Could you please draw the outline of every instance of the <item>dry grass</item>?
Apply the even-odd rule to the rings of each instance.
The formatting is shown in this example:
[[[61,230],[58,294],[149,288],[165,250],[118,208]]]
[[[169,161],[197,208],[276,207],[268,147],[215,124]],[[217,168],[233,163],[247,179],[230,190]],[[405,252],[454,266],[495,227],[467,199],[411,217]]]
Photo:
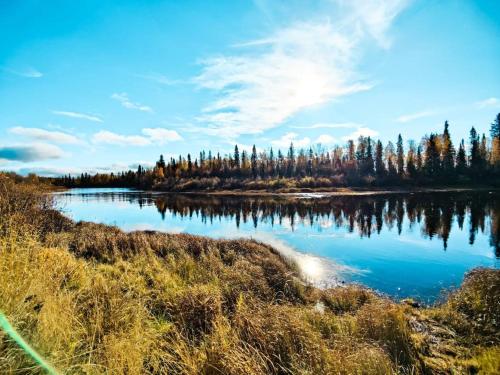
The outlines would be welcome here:
[[[188,235],[172,235],[149,232],[124,233],[116,228],[88,223],[73,223],[51,209],[50,202],[34,185],[14,183],[11,179],[0,176],[0,230],[0,306],[23,337],[57,368],[66,374],[397,374],[444,373],[493,372],[498,368],[498,301],[499,271],[481,270],[471,274],[461,289],[439,308],[419,310],[383,299],[358,286],[319,291],[300,280],[298,271],[269,246],[252,241],[220,241]],[[19,348],[0,332],[0,374],[34,374],[41,373]],[[471,320],[475,322],[462,331],[461,322]],[[453,333],[454,337],[445,339],[444,331]]]

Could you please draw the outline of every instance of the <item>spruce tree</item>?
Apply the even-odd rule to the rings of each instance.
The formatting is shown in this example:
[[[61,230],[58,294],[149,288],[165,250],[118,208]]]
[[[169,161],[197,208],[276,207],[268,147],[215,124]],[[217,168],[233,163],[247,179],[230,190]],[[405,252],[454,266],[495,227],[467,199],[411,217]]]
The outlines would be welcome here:
[[[251,161],[251,167],[253,178],[256,179],[257,177],[258,172],[257,169],[257,153],[255,143],[252,148]]]
[[[462,138],[459,148],[456,159],[456,171],[458,175],[465,175],[465,174],[467,170],[467,160],[464,142]]]
[[[404,157],[403,140],[401,134],[398,135],[397,146],[397,172],[400,177],[404,174]]]
[[[374,170],[373,147],[371,137],[367,137],[367,147],[366,154],[365,167],[366,169],[365,173],[369,175],[373,175],[374,171]]]
[[[455,150],[450,136],[449,129],[449,124],[446,120],[443,134],[441,154],[442,156],[442,166],[444,174],[449,177],[454,175],[455,163],[454,164],[455,156]]]
[[[431,134],[427,141],[425,152],[425,163],[424,168],[425,172],[428,177],[435,178],[439,177],[439,174],[441,170],[441,162],[437,144],[437,137],[435,134]]]
[[[237,145],[235,145],[234,152],[234,159],[233,157],[234,167],[237,169],[241,168],[240,167],[240,155],[239,150]]]
[[[385,164],[383,158],[383,147],[382,143],[379,139],[376,144],[375,157],[375,167],[376,173],[378,177],[384,177],[386,174],[386,169]]]

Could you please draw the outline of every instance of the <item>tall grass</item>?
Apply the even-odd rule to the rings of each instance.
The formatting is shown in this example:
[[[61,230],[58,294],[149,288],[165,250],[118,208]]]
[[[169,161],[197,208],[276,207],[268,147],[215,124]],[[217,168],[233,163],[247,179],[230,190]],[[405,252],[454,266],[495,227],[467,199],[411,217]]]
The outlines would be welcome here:
[[[125,233],[114,227],[88,223],[74,223],[52,210],[50,200],[38,186],[16,182],[0,175],[0,307],[12,324],[33,347],[56,368],[66,374],[396,374],[490,372],[498,366],[498,271],[482,270],[472,273],[459,291],[442,306],[432,309],[417,309],[382,298],[363,288],[353,287],[319,290],[301,280],[299,272],[275,250],[267,245],[248,240],[226,241],[186,235],[173,235],[150,232]],[[5,333],[0,332],[0,374],[34,374],[43,373]],[[471,330],[462,330],[457,322],[466,321],[472,317],[479,317]],[[452,332],[451,339],[443,332]]]

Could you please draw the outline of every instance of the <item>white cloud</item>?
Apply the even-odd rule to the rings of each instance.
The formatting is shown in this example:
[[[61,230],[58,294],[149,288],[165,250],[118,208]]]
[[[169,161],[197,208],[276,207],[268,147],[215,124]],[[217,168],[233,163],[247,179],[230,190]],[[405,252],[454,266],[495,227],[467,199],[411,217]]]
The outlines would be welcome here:
[[[397,122],[404,123],[413,121],[417,119],[423,118],[435,115],[437,111],[429,110],[425,110],[427,111],[423,111],[404,115],[399,116],[396,120]]]
[[[367,127],[361,127],[357,129],[357,130],[346,136],[342,137],[342,140],[346,141],[351,140],[352,140],[356,141],[360,136],[371,137],[375,137],[379,135],[379,133],[375,130],[371,129]]]
[[[119,134],[109,131],[101,131],[94,134],[92,139],[94,143],[100,143],[118,145],[145,146],[153,144],[162,145],[168,142],[179,141],[183,139],[176,131],[163,128],[145,128],[141,130],[143,135],[125,135]]]
[[[21,167],[10,169],[22,175],[26,175],[30,173],[34,173],[40,176],[53,177],[61,176],[66,174],[77,175],[84,173],[94,174],[99,173],[108,173],[112,172],[116,173],[128,170],[136,170],[139,165],[146,168],[152,168],[155,163],[145,162],[131,164],[121,163],[116,163],[106,166],[69,167]]]
[[[476,106],[481,109],[488,108],[500,108],[500,99],[499,99],[495,97],[490,97],[490,98],[480,101],[476,103]]]
[[[102,123],[103,121],[100,117],[83,113],[76,112],[70,111],[63,111],[55,110],[51,113],[58,115],[67,117],[83,119],[91,121],[96,122]]]
[[[232,55],[214,57],[202,61],[203,70],[195,79],[195,83],[201,88],[213,90],[217,93],[217,98],[207,106],[197,120],[206,125],[206,134],[235,138],[242,134],[256,134],[280,125],[286,120],[301,110],[323,104],[343,96],[370,89],[372,84],[360,79],[355,70],[359,46],[366,35],[371,35],[377,39],[383,47],[388,47],[389,43],[385,35],[393,19],[407,5],[406,1],[387,1],[380,1],[347,3],[339,0],[343,13],[335,15],[334,22],[329,20],[310,20],[296,23],[276,31],[269,37],[240,44]]]
[[[142,74],[136,76],[138,77],[153,81],[164,85],[174,85],[180,83],[180,81],[171,79],[164,75],[157,73],[149,73],[151,74],[146,74],[142,75]]]
[[[78,138],[70,134],[62,132],[56,131],[49,131],[44,129],[36,128],[30,128],[18,126],[8,130],[13,134],[24,136],[38,140],[42,141],[46,141],[65,144],[76,144],[81,142]]]
[[[93,135],[93,143],[100,143],[116,145],[121,145],[144,146],[148,145],[152,142],[147,138],[142,136],[136,135],[123,135],[108,131],[103,130],[98,132]]]
[[[24,162],[29,162],[60,158],[64,156],[64,152],[58,147],[54,145],[42,143],[37,143],[33,144],[29,144],[5,146],[0,146],[0,160],[4,160]]]
[[[347,122],[345,123],[320,123],[308,125],[300,126],[290,126],[291,128],[298,129],[323,129],[321,128],[330,129],[353,128],[358,128],[363,126],[362,124],[351,122]]]
[[[339,142],[338,141],[335,137],[334,137],[327,134],[322,134],[317,138],[315,143],[318,143],[324,145],[331,145]]]
[[[293,132],[289,132],[285,134],[280,138],[276,140],[271,141],[271,144],[276,147],[281,149],[285,149],[289,147],[292,142],[294,146],[296,148],[302,148],[307,146],[310,145],[311,141],[309,137],[305,137],[301,139],[298,138],[298,134]]]
[[[381,46],[386,49],[390,47],[391,41],[387,33],[396,16],[410,4],[411,0],[339,0],[340,4],[350,9],[352,22],[356,23],[372,36],[377,42]]]
[[[2,69],[12,74],[27,78],[39,78],[43,77],[43,73],[32,67],[29,67],[23,70],[11,69],[6,68]]]
[[[114,93],[111,97],[112,99],[116,100],[121,103],[122,106],[128,109],[132,109],[141,111],[146,112],[153,112],[153,110],[151,107],[141,104],[137,102],[132,102],[129,98],[127,93]]]
[[[174,141],[179,141],[183,139],[175,130],[171,130],[163,128],[145,128],[141,130],[143,134],[149,137],[152,142],[159,144],[163,144]]]

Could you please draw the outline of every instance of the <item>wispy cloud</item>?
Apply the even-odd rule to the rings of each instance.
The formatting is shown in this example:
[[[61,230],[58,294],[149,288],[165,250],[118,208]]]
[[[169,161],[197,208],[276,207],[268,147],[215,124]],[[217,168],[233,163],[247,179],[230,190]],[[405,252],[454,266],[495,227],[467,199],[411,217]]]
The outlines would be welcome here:
[[[28,167],[12,168],[12,170],[22,175],[26,175],[30,173],[34,173],[40,176],[55,177],[68,174],[77,175],[83,173],[87,173],[91,174],[102,173],[119,172],[129,170],[136,170],[139,164],[143,167],[150,168],[154,166],[154,163],[144,162],[132,164],[120,163],[114,163],[110,165],[104,166],[71,167]]]
[[[30,162],[51,159],[58,159],[64,157],[64,153],[58,146],[42,143],[38,143],[36,144],[4,146],[0,146],[0,160],[16,161],[23,162]]]
[[[134,102],[130,100],[127,93],[115,93],[110,97],[113,99],[119,102],[124,107],[128,109],[132,109],[141,111],[146,112],[153,112],[153,109],[150,107],[137,102]]]
[[[39,78],[43,77],[43,73],[36,69],[32,67],[31,67],[21,70],[4,68],[3,70],[4,70],[9,73],[19,76],[27,78]]]
[[[138,135],[125,135],[119,134],[109,131],[102,130],[94,134],[92,139],[94,143],[99,143],[117,145],[145,146],[151,143],[149,139],[145,137]]]
[[[362,124],[351,122],[347,122],[345,123],[318,123],[309,125],[297,126],[290,126],[290,128],[299,129],[332,129],[353,128],[358,128],[363,126]]]
[[[242,134],[256,134],[277,126],[301,110],[323,104],[343,96],[370,89],[373,83],[362,80],[356,71],[358,48],[365,35],[372,35],[384,49],[390,45],[386,33],[394,18],[406,6],[407,1],[384,0],[386,1],[356,1],[352,2],[336,1],[332,3],[341,4],[334,15],[335,22],[312,20],[296,23],[276,31],[268,37],[239,44],[237,50],[231,55],[214,57],[201,61],[204,69],[194,80],[198,87],[216,91],[218,95],[217,99],[206,106],[197,121],[206,125],[206,133],[214,135],[235,138]]]
[[[101,118],[95,115],[92,115],[78,112],[68,111],[53,110],[52,113],[56,115],[74,118],[89,120],[90,121],[102,123],[103,121]]]
[[[143,146],[152,145],[150,144],[162,145],[169,142],[179,141],[183,139],[176,131],[163,128],[144,128],[142,131],[142,135],[125,135],[116,133],[109,131],[101,131],[94,134],[92,138],[94,143],[110,144],[115,145]]]
[[[162,128],[142,128],[142,133],[148,137],[152,143],[163,144],[170,142],[177,141],[184,139],[176,132],[178,131]]]
[[[46,141],[65,144],[77,144],[82,141],[73,135],[66,133],[58,131],[49,131],[44,129],[38,128],[31,128],[18,126],[9,129],[10,133],[18,135],[27,137],[41,141]]]
[[[379,135],[378,131],[375,130],[367,127],[360,127],[355,131],[341,138],[345,141],[352,140],[356,141],[360,136],[368,137],[375,137]]]
[[[402,115],[397,118],[396,121],[402,123],[410,122],[418,119],[432,116],[437,114],[437,112],[433,110],[424,110],[426,111],[422,111],[414,113]]]
[[[388,33],[390,27],[397,15],[402,11],[410,4],[412,0],[337,0],[340,4],[350,10],[350,17],[353,22],[360,26],[370,35],[375,39],[380,46],[386,49],[390,47],[392,41]]]
[[[325,145],[334,145],[332,144],[338,143],[338,139],[330,135],[326,134],[322,134],[316,139],[315,143]]]
[[[272,141],[271,140],[271,144],[275,147],[282,149],[288,148],[292,142],[295,148],[302,148],[310,145],[311,141],[310,137],[305,137],[300,139],[298,134],[293,132],[289,132],[285,134],[280,138]]]
[[[157,73],[150,73],[148,74],[140,74],[136,75],[137,77],[142,78],[159,83],[163,85],[169,85],[167,86],[175,85],[181,83],[181,81],[168,78],[167,76]]]
[[[500,99],[495,97],[490,97],[490,98],[477,102],[476,103],[476,107],[477,107],[481,109],[490,108],[500,108]]]

